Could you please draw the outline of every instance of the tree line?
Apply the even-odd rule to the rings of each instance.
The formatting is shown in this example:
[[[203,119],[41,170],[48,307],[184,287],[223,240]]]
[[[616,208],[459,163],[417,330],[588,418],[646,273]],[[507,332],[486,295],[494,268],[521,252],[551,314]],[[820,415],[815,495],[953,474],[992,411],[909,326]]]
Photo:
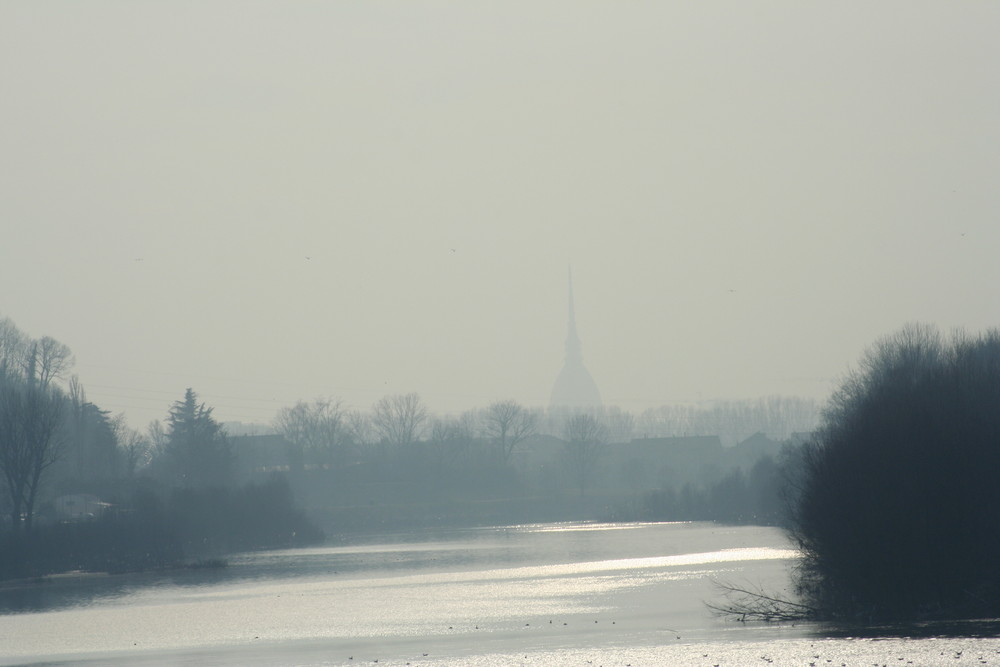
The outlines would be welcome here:
[[[776,424],[784,414],[796,425],[807,426],[807,403],[777,398],[678,411],[671,418],[665,410],[636,416],[615,408],[582,412],[536,410],[507,399],[456,415],[434,416],[416,393],[384,396],[365,411],[348,408],[339,398],[319,398],[282,408],[264,431],[280,434],[284,449],[279,466],[255,466],[240,438],[232,437],[191,387],[167,409],[165,419],[152,421],[144,431],[130,427],[124,414],[113,415],[89,400],[83,386],[72,373],[74,359],[69,347],[49,337],[34,339],[20,331],[8,317],[0,319],[0,509],[7,518],[7,529],[0,538],[0,571],[24,573],[26,563],[54,562],[54,545],[74,533],[71,564],[101,562],[101,553],[86,554],[81,544],[126,544],[126,536],[149,547],[132,552],[119,545],[113,569],[172,562],[248,546],[279,545],[291,539],[319,539],[319,533],[296,507],[305,500],[311,509],[350,505],[359,522],[368,515],[358,513],[361,500],[399,509],[420,500],[458,507],[503,520],[501,509],[490,515],[488,502],[515,501],[553,508],[550,518],[606,518],[614,513],[613,498],[591,500],[610,446],[641,435],[672,434],[726,421],[734,433],[766,423]],[[541,441],[556,452],[552,463],[528,472],[518,465],[527,442]],[[93,497],[95,507],[69,513],[60,501],[82,496]],[[273,515],[273,531],[250,528],[249,507],[262,516]],[[91,527],[67,525],[66,518],[80,519],[92,513]],[[118,531],[119,539],[84,539],[86,531],[107,536]],[[345,513],[337,511],[326,525],[345,525]],[[259,512],[264,496],[277,508],[271,512]],[[558,489],[573,490],[564,500],[553,501]],[[199,503],[213,511],[192,511]]]
[[[33,340],[4,318],[0,322],[0,496],[7,527],[0,535],[0,576],[25,576],[63,569],[135,569],[210,557],[232,550],[319,540],[322,536],[296,505],[296,493],[312,489],[322,496],[343,488],[354,492],[368,484],[391,509],[427,520],[426,507],[417,507],[407,490],[416,487],[455,508],[525,494],[547,492],[550,505],[594,509],[592,489],[611,444],[636,436],[637,426],[672,433],[696,427],[699,419],[730,420],[730,433],[739,433],[738,420],[758,425],[782,413],[807,422],[807,405],[779,400],[679,410],[683,419],[664,409],[635,418],[619,410],[572,413],[532,410],[508,400],[456,416],[434,417],[415,393],[383,397],[367,413],[350,410],[335,399],[304,400],[280,411],[272,424],[285,444],[284,475],[261,475],[240,466],[241,451],[192,388],[143,434],[88,400],[81,384],[70,374],[74,359],[68,347],[48,337]],[[784,487],[789,533],[803,552],[796,574],[797,601],[733,588],[732,593],[749,594],[728,609],[744,617],[824,619],[859,623],[995,616],[1000,600],[1000,582],[995,565],[1000,554],[1000,485],[1000,331],[944,337],[933,328],[913,325],[875,343],[833,396],[807,445],[730,471],[717,469],[698,484],[666,485],[638,500],[633,513],[659,519],[717,519],[768,523],[781,514],[775,489]],[[92,521],[60,522],[52,507],[39,501],[70,493],[100,496],[104,507]],[[534,470],[530,481],[515,465],[527,442],[559,449],[555,465]],[[558,480],[577,494],[557,497]],[[362,518],[361,500],[355,497],[351,511]]]
[[[241,549],[317,541],[323,537],[296,506],[287,481],[277,477],[249,480],[235,477],[236,458],[224,430],[191,389],[170,407],[165,423],[142,433],[129,427],[123,415],[112,416],[89,401],[78,379],[70,374],[75,359],[67,346],[47,336],[36,340],[22,333],[8,317],[0,320],[0,509],[7,519],[0,533],[0,577],[28,576],[74,569],[114,571],[173,565]]]

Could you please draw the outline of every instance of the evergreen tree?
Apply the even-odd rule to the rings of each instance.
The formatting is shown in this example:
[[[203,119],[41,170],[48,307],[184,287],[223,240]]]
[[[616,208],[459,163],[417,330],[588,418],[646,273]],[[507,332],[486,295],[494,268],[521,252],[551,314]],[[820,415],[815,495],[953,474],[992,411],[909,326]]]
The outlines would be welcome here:
[[[168,415],[165,450],[163,454],[165,466],[175,484],[186,487],[222,486],[228,483],[232,475],[234,459],[231,446],[221,425],[212,416],[212,409],[198,402],[196,393],[189,387],[183,399],[174,403]]]

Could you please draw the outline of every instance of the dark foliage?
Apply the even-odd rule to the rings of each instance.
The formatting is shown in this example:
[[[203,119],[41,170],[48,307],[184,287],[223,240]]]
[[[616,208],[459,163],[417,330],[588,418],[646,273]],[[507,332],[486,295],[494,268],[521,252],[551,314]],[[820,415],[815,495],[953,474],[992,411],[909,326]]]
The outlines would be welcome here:
[[[221,555],[229,552],[254,549],[299,546],[321,541],[323,536],[296,506],[289,486],[282,476],[274,476],[264,483],[251,483],[236,489],[217,487],[200,489],[184,488],[175,490],[169,499],[168,526],[177,539],[186,558],[201,558]]]
[[[713,483],[698,485],[687,483],[678,490],[668,487],[645,495],[635,516],[621,516],[617,518],[637,518],[643,520],[702,521],[717,521],[725,523],[782,526],[787,525],[788,513],[785,496],[787,472],[784,463],[780,463],[770,456],[763,456],[746,472],[739,468],[734,469],[721,479]],[[782,458],[784,462],[790,457],[787,453]]]
[[[54,387],[46,387],[36,380],[33,375],[24,376],[10,373],[0,364],[0,478],[9,504],[8,508],[12,531],[30,532],[39,492],[44,474],[62,455],[61,429],[67,401],[62,392]]]
[[[932,328],[911,326],[875,345],[832,399],[814,445],[806,449],[802,482],[793,531],[804,553],[798,584],[803,601],[826,617],[864,622],[1000,616],[1000,483],[1000,332],[994,331],[979,337],[958,336],[947,342]]]
[[[165,566],[183,560],[183,551],[175,536],[170,530],[161,504],[151,497],[142,497],[134,510],[106,514],[94,520],[56,523],[37,525],[31,534],[8,531],[0,536],[0,578],[24,577],[71,571],[106,572],[140,571]]]
[[[106,513],[96,519],[40,525],[30,534],[10,531],[0,535],[0,578],[37,576],[65,571],[112,572],[138,571],[218,558],[232,552],[261,548],[298,546],[320,542],[324,537],[295,506],[287,481],[280,477],[274,477],[262,483],[251,483],[239,488],[176,489],[165,502],[149,490],[138,490],[129,508]]]
[[[183,399],[174,403],[168,416],[165,448],[160,463],[160,470],[172,484],[190,488],[203,488],[224,485],[230,481],[234,466],[234,455],[229,441],[222,426],[212,417],[212,408],[198,402],[196,393],[188,387]]]

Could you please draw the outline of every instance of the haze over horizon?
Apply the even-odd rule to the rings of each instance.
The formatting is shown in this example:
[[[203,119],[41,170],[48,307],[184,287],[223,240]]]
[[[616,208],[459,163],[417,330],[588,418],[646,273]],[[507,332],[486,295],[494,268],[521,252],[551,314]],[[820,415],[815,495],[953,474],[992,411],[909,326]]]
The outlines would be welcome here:
[[[1,312],[31,336],[50,335],[71,347],[88,399],[139,426],[159,418],[192,386],[222,421],[265,422],[294,401],[332,395],[362,410],[386,394],[417,392],[435,413],[456,412],[505,398],[545,406],[564,357],[567,267],[571,264],[583,358],[606,403],[635,411],[666,404],[785,395],[824,399],[872,341],[913,321],[974,331],[996,326],[1000,292],[1000,187],[1000,5],[989,3],[664,3],[242,2],[134,4],[11,1],[0,8],[0,215],[4,232],[0,247]]]

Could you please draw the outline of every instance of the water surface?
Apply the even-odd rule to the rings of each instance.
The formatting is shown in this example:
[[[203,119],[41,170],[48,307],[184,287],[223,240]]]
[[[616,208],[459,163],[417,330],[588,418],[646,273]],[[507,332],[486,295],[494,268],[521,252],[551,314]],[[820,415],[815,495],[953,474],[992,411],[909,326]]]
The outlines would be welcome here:
[[[714,581],[733,581],[784,591],[796,553],[779,530],[755,527],[728,527],[705,523],[666,524],[553,524],[387,535],[313,548],[245,554],[231,559],[229,568],[132,575],[59,577],[47,583],[0,590],[0,663],[339,665],[362,664],[544,665],[649,664],[873,664],[881,657],[899,664],[962,664],[976,652],[977,664],[1000,664],[1000,643],[990,638],[873,639],[827,638],[813,626],[756,626],[718,619],[703,603],[719,597]]]

